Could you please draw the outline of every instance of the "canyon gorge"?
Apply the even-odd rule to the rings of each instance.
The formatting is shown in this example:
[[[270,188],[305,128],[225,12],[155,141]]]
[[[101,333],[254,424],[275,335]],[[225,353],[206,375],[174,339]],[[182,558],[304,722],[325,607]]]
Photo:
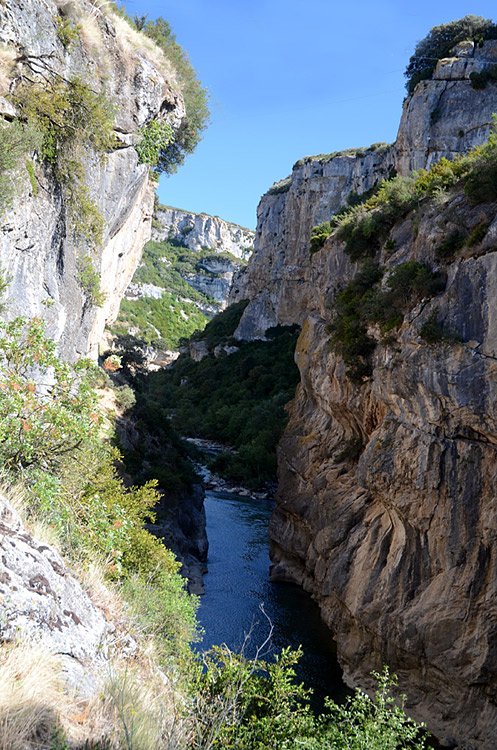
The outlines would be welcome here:
[[[177,553],[196,593],[201,593],[207,550],[203,491],[186,449],[175,431],[176,410],[160,411],[153,400],[166,397],[175,377],[175,394],[199,388],[181,414],[193,434],[214,388],[208,368],[216,359],[260,388],[259,420],[274,445],[278,439],[267,424],[294,392],[277,367],[294,346],[300,381],[287,409],[289,421],[279,443],[277,500],[269,524],[272,582],[297,584],[314,598],[331,633],[346,683],[373,691],[372,671],[387,665],[398,677],[407,713],[426,725],[445,748],[493,750],[497,720],[497,504],[496,500],[497,300],[497,173],[474,172],[471,157],[481,166],[490,152],[470,150],[495,144],[497,40],[460,41],[405,98],[396,142],[301,158],[287,177],[277,181],[259,202],[256,233],[212,216],[154,204],[154,163],[141,158],[151,122],[170,138],[178,137],[188,120],[182,89],[171,66],[154,44],[145,44],[122,18],[88,1],[27,3],[0,1],[0,115],[7,129],[28,104],[12,96],[24,75],[48,81],[58,95],[87,81],[93,96],[112,99],[112,145],[103,156],[90,143],[69,163],[88,225],[99,215],[100,242],[83,233],[71,211],[71,193],[53,154],[32,149],[13,173],[17,188],[5,207],[0,228],[0,267],[8,282],[5,319],[21,314],[44,321],[62,359],[72,363],[84,355],[97,362],[105,329],[184,351],[179,370],[171,369],[168,383],[158,373],[141,372],[138,360],[126,363],[139,405],[120,408],[118,419],[128,485],[149,481],[159,465],[162,493],[145,527]],[[0,498],[0,639],[11,644],[21,630],[64,660],[70,683],[92,695],[114,645],[124,643],[127,656],[136,654],[137,643],[116,630],[73,577],[52,544],[38,542],[7,494]],[[147,300],[162,301],[180,323],[160,329]],[[265,344],[273,347],[275,389],[263,388],[269,366],[261,353]],[[182,338],[226,306],[224,312],[186,345]],[[104,353],[110,375],[130,351]],[[105,563],[114,575],[120,559],[111,544]],[[160,270],[182,267],[177,288]],[[223,420],[235,422],[233,402],[224,404]],[[270,452],[252,439],[252,455]],[[112,516],[112,534],[128,523]],[[204,380],[193,372],[192,359],[203,370]],[[233,433],[247,428],[241,415]],[[18,432],[30,432],[24,415]],[[143,302],[142,318],[132,317]],[[69,35],[78,27],[77,44]]]

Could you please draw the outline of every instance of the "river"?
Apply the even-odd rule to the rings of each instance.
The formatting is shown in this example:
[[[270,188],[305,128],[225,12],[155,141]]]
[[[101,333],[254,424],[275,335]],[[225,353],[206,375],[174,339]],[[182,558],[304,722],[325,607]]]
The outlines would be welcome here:
[[[340,702],[349,692],[342,682],[342,673],[336,658],[336,649],[329,630],[321,620],[318,607],[307,594],[294,584],[270,583],[268,575],[269,563],[267,526],[272,507],[272,502],[207,490],[205,501],[209,545],[208,574],[204,577],[205,593],[201,600],[198,616],[205,633],[199,648],[204,649],[225,643],[233,650],[240,650],[248,633],[251,637],[244,651],[250,658],[267,637],[271,621],[273,629],[269,653],[279,652],[284,646],[303,647],[304,655],[297,671],[298,678],[314,690],[315,706],[320,706],[325,694]],[[260,611],[263,604],[266,616]]]

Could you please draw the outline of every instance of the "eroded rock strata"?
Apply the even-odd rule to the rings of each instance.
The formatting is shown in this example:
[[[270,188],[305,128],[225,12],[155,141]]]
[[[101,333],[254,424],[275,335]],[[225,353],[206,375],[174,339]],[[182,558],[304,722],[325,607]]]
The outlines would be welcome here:
[[[185,115],[184,102],[169,65],[157,47],[137,44],[132,31],[122,19],[108,15],[90,2],[64,3],[47,0],[42,3],[23,3],[18,0],[6,0],[0,7],[0,43],[14,66],[0,82],[0,114],[12,119],[16,112],[8,98],[8,89],[18,72],[15,67],[28,58],[35,71],[31,78],[55,76],[55,80],[82,81],[94,92],[104,91],[114,110],[114,128],[118,146],[102,158],[88,150],[82,164],[90,199],[94,202],[104,221],[104,234],[101,246],[95,254],[74,236],[69,224],[67,199],[49,167],[35,163],[33,180],[21,169],[17,175],[18,191],[12,208],[3,215],[0,226],[0,265],[9,279],[9,314],[41,315],[47,319],[49,335],[59,343],[61,356],[71,360],[88,354],[95,356],[106,323],[116,318],[121,299],[139,261],[144,244],[150,238],[155,186],[150,182],[148,165],[140,163],[135,147],[140,129],[156,117],[177,129]],[[81,283],[80,262],[87,252],[91,255],[105,300],[100,307],[92,305]],[[82,29],[70,46],[61,39],[60,26],[64,21]],[[49,310],[42,304],[47,298],[53,302]]]
[[[403,219],[391,231],[390,253],[383,249],[376,260],[387,268],[411,260],[424,262],[446,274],[445,291],[410,308],[390,343],[375,346],[370,379],[360,387],[349,380],[342,358],[330,350],[328,324],[335,295],[358,270],[344,252],[344,244],[332,234],[321,250],[309,256],[309,230],[343,202],[345,191],[367,189],[371,175],[353,171],[372,155],[339,156],[325,163],[307,161],[295,167],[291,181],[265,195],[260,204],[255,254],[233,297],[250,299],[237,333],[240,338],[261,337],[270,324],[298,322],[303,326],[295,354],[302,380],[289,410],[290,421],[279,448],[279,484],[276,507],[270,525],[273,580],[296,581],[315,597],[337,640],[339,658],[348,683],[372,687],[370,672],[386,663],[398,674],[410,714],[427,722],[429,728],[447,747],[494,749],[497,721],[497,543],[496,454],[497,352],[497,205],[472,205],[459,190]],[[497,87],[491,84],[482,92],[471,89],[463,56],[440,62],[433,80],[421,83],[406,101],[397,144],[384,151],[385,162],[374,167],[378,176],[392,165],[401,173],[458,151],[455,134],[465,129],[465,148],[484,139],[493,111],[497,109]],[[435,257],[441,239],[462,228],[468,237],[482,223],[487,233],[449,261]],[[429,346],[419,331],[433,315],[445,333]],[[433,124],[432,113],[442,85],[444,115]],[[346,163],[346,179],[329,178],[332,169],[343,170]],[[440,136],[433,151],[429,139],[435,127]],[[381,332],[372,326],[369,334],[379,341]],[[456,123],[448,114],[458,111]]]
[[[413,169],[429,167],[443,157],[450,158],[484,142],[488,134],[493,112],[497,112],[497,87],[492,83],[482,90],[474,90],[468,75],[490,65],[497,57],[497,43],[490,41],[475,49],[472,43],[463,43],[455,48],[454,57],[439,61],[432,80],[422,81],[404,102],[397,138],[393,145],[375,144],[365,149],[353,149],[329,155],[303,158],[294,165],[291,176],[274,184],[262,198],[258,207],[254,253],[246,268],[235,277],[230,294],[229,303],[245,299],[250,300],[235,335],[239,339],[262,338],[266,329],[279,324],[302,323],[313,306],[313,273],[309,258],[309,238],[313,227],[328,220],[341,207],[346,204],[351,193],[363,193],[393,173],[406,175]]]

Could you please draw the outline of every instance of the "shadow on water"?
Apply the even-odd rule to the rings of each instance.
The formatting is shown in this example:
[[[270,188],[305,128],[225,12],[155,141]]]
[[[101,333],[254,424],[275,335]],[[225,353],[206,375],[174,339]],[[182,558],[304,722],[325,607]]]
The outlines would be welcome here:
[[[328,695],[339,702],[351,693],[342,681],[342,672],[336,659],[336,647],[329,630],[321,619],[318,607],[306,593],[296,585],[270,582],[268,577],[269,563],[267,526],[273,503],[224,493],[207,491],[205,503],[209,546],[208,573],[205,577],[205,595],[201,599],[198,618],[206,633],[198,648],[203,650],[223,643],[238,652],[249,634],[244,653],[251,659],[255,654],[256,648],[264,642],[269,632],[269,619],[274,627],[267,657],[289,646],[295,650],[301,644],[304,654],[297,671],[298,679],[313,688],[315,709],[321,709],[324,696]],[[266,616],[259,609],[263,605]]]
[[[269,582],[269,543],[267,529],[273,503],[225,493],[207,491],[205,503],[209,544],[208,573],[204,578],[205,596],[201,597],[199,620],[205,631],[204,639],[197,647],[201,651],[224,643],[233,650],[240,651],[249,632],[250,636],[244,652],[248,658],[254,657],[256,649],[266,640],[269,630],[268,617],[273,626],[272,640],[265,659],[289,646],[295,650],[300,644],[303,648],[303,656],[296,670],[298,680],[313,691],[312,707],[318,714],[322,710],[324,697],[328,695],[336,702],[342,702],[353,693],[342,681],[342,671],[336,659],[336,645],[329,630],[321,619],[319,609],[309,595],[296,585]],[[435,737],[429,737],[428,748],[441,748]],[[267,617],[259,610],[262,603]]]

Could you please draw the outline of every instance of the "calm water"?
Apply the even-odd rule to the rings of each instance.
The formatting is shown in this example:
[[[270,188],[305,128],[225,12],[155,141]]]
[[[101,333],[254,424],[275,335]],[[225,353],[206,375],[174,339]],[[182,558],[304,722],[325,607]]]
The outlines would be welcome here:
[[[225,642],[231,649],[240,650],[247,634],[252,633],[245,653],[250,657],[268,635],[269,623],[260,610],[261,603],[274,628],[269,652],[279,651],[286,646],[296,647],[303,645],[304,655],[298,673],[299,679],[314,690],[318,701],[326,694],[340,701],[349,693],[341,681],[342,674],[336,659],[336,649],[329,630],[320,619],[318,607],[299,587],[290,584],[270,583],[268,577],[269,562],[267,526],[272,506],[270,502],[250,499],[234,495],[207,491],[205,503],[209,544],[208,573],[204,578],[205,596],[201,597],[199,620],[205,631],[205,637],[199,647],[205,649]]]

